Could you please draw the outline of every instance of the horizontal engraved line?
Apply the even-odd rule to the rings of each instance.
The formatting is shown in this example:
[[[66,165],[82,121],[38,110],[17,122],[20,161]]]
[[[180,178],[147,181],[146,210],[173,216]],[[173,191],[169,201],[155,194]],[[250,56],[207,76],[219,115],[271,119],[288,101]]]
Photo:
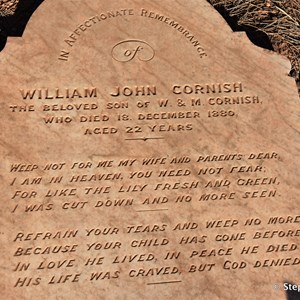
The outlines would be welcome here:
[[[179,280],[175,280],[173,281],[169,281],[159,282],[147,283],[147,285],[152,285],[167,284],[180,283],[183,281]]]
[[[170,209],[166,208],[162,208],[164,209],[152,209],[146,210],[148,209],[142,210],[137,210],[137,212],[147,212],[162,211],[167,211]]]
[[[138,138],[132,138],[124,139],[129,141],[132,140],[140,140],[144,141],[151,140],[164,139],[164,137],[142,137]]]

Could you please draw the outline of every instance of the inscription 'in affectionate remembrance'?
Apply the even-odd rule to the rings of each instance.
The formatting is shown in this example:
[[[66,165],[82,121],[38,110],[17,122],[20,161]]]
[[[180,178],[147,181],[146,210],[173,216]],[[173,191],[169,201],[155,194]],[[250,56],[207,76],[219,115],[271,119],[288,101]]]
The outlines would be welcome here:
[[[73,47],[80,38],[85,32],[90,30],[91,28],[99,23],[101,24],[104,21],[108,21],[113,18],[127,17],[131,17],[133,16],[147,18],[157,21],[162,22],[162,24],[170,26],[171,29],[175,29],[178,33],[182,34],[193,47],[196,48],[199,57],[202,58],[208,56],[202,45],[194,35],[187,29],[182,25],[176,21],[162,14],[142,9],[138,12],[133,9],[122,9],[115,11],[110,11],[106,13],[101,13],[86,20],[75,29],[64,42],[70,47]],[[113,57],[118,61],[122,62],[129,61],[134,58],[135,54],[131,52],[130,48],[126,48],[120,47],[121,53],[117,54],[113,51],[117,49],[115,45],[112,50]],[[155,51],[153,49],[147,42],[143,41],[139,41],[138,45],[139,44],[147,45],[150,50],[150,52],[148,48],[148,55],[141,59],[143,61],[148,61],[152,59]],[[69,61],[70,50],[61,50],[61,53],[58,60],[64,61]],[[139,47],[143,48],[141,45],[136,48],[136,54],[140,51]],[[117,44],[117,46],[121,43],[127,44],[123,41]],[[119,59],[116,57],[122,57]],[[128,57],[128,60],[125,58]]]
[[[220,16],[204,0],[176,1],[135,1],[129,5],[128,1],[71,1],[45,0],[30,22],[23,39],[10,41],[9,50],[3,54],[3,78],[0,83],[2,141],[0,151],[2,157],[0,190],[2,202],[0,239],[3,250],[0,275],[1,293],[5,299],[41,299],[46,293],[50,299],[96,299],[101,298],[110,300],[118,298],[141,299],[237,299],[237,291],[244,291],[244,299],[284,298],[284,281],[296,282],[300,263],[298,239],[300,217],[297,209],[298,181],[297,145],[299,138],[295,117],[298,113],[298,94],[294,93],[282,59],[253,46],[245,37],[231,32]],[[235,282],[235,288],[228,286],[228,282]],[[275,283],[283,288],[272,289]],[[273,73],[264,73],[269,68]]]

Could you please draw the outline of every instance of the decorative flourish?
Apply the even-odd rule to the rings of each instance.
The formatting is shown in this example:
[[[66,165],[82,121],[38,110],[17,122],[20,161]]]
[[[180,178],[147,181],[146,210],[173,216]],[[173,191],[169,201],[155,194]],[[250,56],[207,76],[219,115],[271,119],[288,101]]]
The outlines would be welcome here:
[[[141,61],[149,61],[153,59],[155,55],[155,51],[154,50],[147,42],[139,40],[126,40],[118,43],[113,47],[112,52],[112,56],[116,61],[123,62],[129,62],[135,59],[139,59]]]
[[[153,140],[160,140],[165,138],[163,137],[139,137],[135,138],[130,138],[124,139],[129,141],[138,140],[144,141]]]

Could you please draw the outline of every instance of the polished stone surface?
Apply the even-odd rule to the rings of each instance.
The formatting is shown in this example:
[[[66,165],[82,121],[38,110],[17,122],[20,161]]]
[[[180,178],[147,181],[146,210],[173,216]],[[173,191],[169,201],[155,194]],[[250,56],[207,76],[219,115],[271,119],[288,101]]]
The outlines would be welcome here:
[[[219,14],[205,0],[178,1],[70,1],[46,0],[33,15],[21,39],[10,38],[1,55],[0,81],[1,129],[1,254],[0,283],[3,299],[166,299],[285,299],[284,281],[299,283],[299,155],[300,105],[294,80],[287,76],[290,62],[279,55],[254,46],[243,33],[233,33]]]

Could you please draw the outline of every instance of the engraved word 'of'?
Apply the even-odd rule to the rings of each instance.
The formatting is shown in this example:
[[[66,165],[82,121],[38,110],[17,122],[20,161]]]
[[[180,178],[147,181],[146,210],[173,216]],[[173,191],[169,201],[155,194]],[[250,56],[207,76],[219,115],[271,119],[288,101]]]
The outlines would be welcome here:
[[[116,61],[123,62],[129,62],[133,60],[134,59],[138,59],[142,61],[149,61],[153,59],[155,55],[155,52],[153,48],[147,43],[143,41],[139,40],[127,40],[120,42],[115,45],[112,50],[112,56]]]

